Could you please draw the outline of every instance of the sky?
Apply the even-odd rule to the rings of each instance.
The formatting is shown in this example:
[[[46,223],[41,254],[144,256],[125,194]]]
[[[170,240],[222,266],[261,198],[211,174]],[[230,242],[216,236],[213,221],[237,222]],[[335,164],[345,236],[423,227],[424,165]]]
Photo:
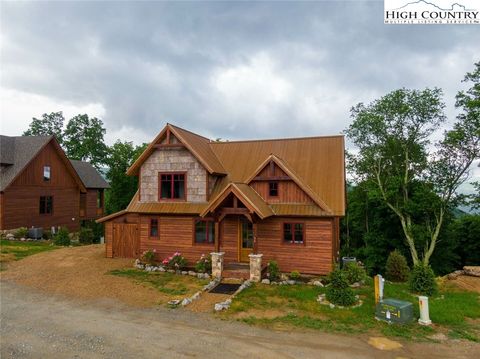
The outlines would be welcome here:
[[[339,134],[351,123],[350,108],[360,102],[367,103],[397,88],[439,87],[443,89],[449,123],[455,119],[454,97],[465,86],[460,81],[480,58],[480,33],[478,25],[383,25],[383,1],[249,2],[98,2],[0,2],[0,98],[1,134],[18,136],[27,128],[31,118],[62,110],[67,119],[79,113],[85,113],[102,119],[107,130],[106,140],[110,145],[118,139],[136,143],[149,142],[169,122],[209,137],[230,140]],[[480,179],[480,168],[474,166],[473,176]]]

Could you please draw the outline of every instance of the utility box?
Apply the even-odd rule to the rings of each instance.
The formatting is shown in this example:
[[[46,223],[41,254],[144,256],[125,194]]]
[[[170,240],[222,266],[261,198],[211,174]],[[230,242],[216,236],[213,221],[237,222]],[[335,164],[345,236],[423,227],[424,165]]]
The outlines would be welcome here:
[[[34,239],[41,239],[43,235],[43,229],[41,228],[35,228],[33,227],[28,230],[28,237]]]
[[[389,323],[397,323],[402,324],[411,322],[413,319],[413,304],[409,302],[395,299],[386,299],[376,304],[376,309],[375,318],[379,320],[385,321]]]

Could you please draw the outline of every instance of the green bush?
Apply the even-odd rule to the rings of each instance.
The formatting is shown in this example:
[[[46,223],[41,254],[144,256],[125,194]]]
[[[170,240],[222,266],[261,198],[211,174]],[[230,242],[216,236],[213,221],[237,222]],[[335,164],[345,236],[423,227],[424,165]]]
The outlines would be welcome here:
[[[196,263],[195,266],[195,270],[200,273],[210,273],[212,268],[212,265],[210,256],[206,256],[205,254],[202,254],[200,258]]]
[[[289,276],[290,279],[294,280],[298,280],[300,277],[300,272],[298,271],[292,271]]]
[[[389,280],[399,282],[404,282],[408,280],[409,272],[410,270],[408,266],[406,258],[398,250],[394,250],[394,251],[390,253],[386,263],[386,278]]]
[[[356,300],[353,290],[349,286],[349,285],[345,271],[336,269],[330,273],[329,280],[331,284],[327,287],[326,296],[327,300],[334,304],[344,306],[349,306],[355,304]]]
[[[184,269],[187,265],[187,261],[185,257],[182,256],[180,252],[175,252],[172,256],[165,258],[162,262],[162,264],[166,266],[167,268],[176,270],[180,270]]]
[[[92,244],[94,240],[94,234],[92,229],[90,228],[81,227],[79,234],[79,242],[83,244]]]
[[[70,240],[69,233],[68,229],[64,227],[61,227],[55,235],[54,238],[54,244],[60,246],[69,246],[71,242]]]
[[[81,223],[81,227],[87,228],[92,230],[93,234],[93,239],[92,243],[100,243],[100,238],[104,235],[103,224],[101,223],[96,223],[95,220],[83,220]]]
[[[343,269],[342,269],[345,275],[348,284],[351,284],[364,281],[366,277],[366,273],[364,268],[360,267],[357,263],[350,262],[345,265]]]
[[[279,267],[277,262],[272,260],[268,262],[267,270],[268,272],[268,276],[269,280],[274,281],[278,280],[280,277],[280,272]]]
[[[28,236],[28,229],[25,227],[21,227],[17,229],[14,234],[15,238],[19,239],[22,238],[27,238]]]
[[[429,296],[431,296],[437,292],[437,284],[435,280],[435,275],[431,267],[423,264],[416,264],[413,268],[410,274],[409,281],[409,285],[410,289],[413,293],[417,293]]]

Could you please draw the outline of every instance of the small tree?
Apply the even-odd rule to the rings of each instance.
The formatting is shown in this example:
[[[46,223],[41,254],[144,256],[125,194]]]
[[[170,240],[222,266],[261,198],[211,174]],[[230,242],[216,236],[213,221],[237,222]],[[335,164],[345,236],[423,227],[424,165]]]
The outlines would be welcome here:
[[[94,234],[92,229],[90,228],[81,227],[79,234],[79,242],[83,244],[92,244],[94,240]]]
[[[409,268],[405,257],[398,250],[394,250],[389,256],[386,263],[386,278],[392,281],[405,282],[408,278],[409,272]]]
[[[277,262],[272,260],[273,261],[269,261],[267,267],[268,276],[269,280],[274,281],[278,280],[280,277],[280,270]]]
[[[410,275],[409,281],[409,285],[410,289],[413,293],[417,293],[429,296],[431,296],[437,292],[437,284],[435,280],[435,276],[433,271],[430,266],[427,266],[422,263],[418,263],[420,264],[415,265]]]
[[[334,304],[345,306],[349,306],[354,304],[356,300],[353,290],[349,286],[349,284],[345,274],[342,270],[336,269],[330,273],[329,280],[330,278],[330,284],[327,288],[326,295],[327,300]]]

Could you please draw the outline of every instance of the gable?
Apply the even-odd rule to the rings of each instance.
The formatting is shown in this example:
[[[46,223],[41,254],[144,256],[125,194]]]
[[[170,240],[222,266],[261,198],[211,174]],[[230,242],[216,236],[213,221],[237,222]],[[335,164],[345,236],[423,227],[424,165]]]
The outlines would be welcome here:
[[[69,161],[67,164],[63,157],[63,150],[60,154],[53,141],[50,141],[37,153],[18,175],[10,185],[13,186],[43,186],[47,188],[54,187],[67,187],[65,188],[79,187],[78,180],[72,172],[72,168],[68,167]],[[51,170],[51,177],[50,181],[46,182],[43,179],[43,170],[44,166],[50,166]]]
[[[127,175],[138,175],[142,165],[146,160],[155,150],[170,147],[185,147],[202,165],[210,174],[225,175],[226,172],[222,165],[212,150],[209,145],[210,140],[202,136],[200,136],[191,132],[169,124],[167,124],[164,128],[155,138],[127,171]]]

